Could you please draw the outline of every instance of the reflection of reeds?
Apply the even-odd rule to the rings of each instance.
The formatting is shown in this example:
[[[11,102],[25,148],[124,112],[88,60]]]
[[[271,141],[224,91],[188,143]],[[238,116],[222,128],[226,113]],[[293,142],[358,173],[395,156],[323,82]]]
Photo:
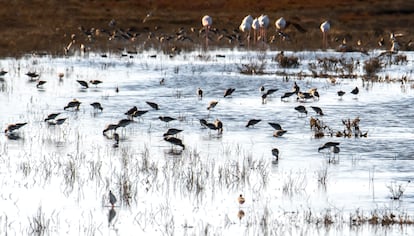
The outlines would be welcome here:
[[[40,205],[37,212],[33,217],[29,218],[29,228],[30,228],[28,233],[32,235],[47,235],[50,229],[49,230],[50,223],[50,219],[46,218],[45,214],[42,210],[41,206]]]

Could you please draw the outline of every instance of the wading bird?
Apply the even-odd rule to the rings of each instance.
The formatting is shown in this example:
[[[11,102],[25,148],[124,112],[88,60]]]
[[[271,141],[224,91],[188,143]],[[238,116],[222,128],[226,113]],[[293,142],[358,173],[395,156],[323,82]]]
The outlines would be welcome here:
[[[131,108],[126,112],[123,114],[126,115],[129,117],[131,117],[137,110],[138,112],[138,108],[135,106]]]
[[[100,80],[90,80],[89,82],[94,85],[95,85],[96,88],[98,84],[102,83],[102,81]]]
[[[5,134],[9,133],[13,133],[12,132],[19,129],[27,124],[27,122],[23,122],[25,123],[20,123],[10,124],[8,125],[4,132],[5,132]]]
[[[277,163],[279,156],[279,152],[278,148],[273,148],[271,151],[272,155],[274,158],[272,162],[275,163],[275,162]]]
[[[205,29],[206,39],[206,50],[208,47],[208,39],[209,29],[211,28],[213,21],[212,22],[212,17],[211,17],[207,15],[205,15],[202,19],[202,25]]]
[[[116,197],[115,196],[110,189],[109,194],[109,201],[112,207],[112,209],[117,201]]]
[[[103,131],[104,136],[106,132],[112,130],[116,131],[116,129],[120,126],[117,124],[108,124],[104,130]]]
[[[183,131],[184,130],[179,129],[171,128],[169,129],[168,129],[166,133],[163,134],[164,138],[166,136],[172,136],[177,134]]]
[[[356,87],[349,93],[356,95],[360,92],[359,91],[358,87]]]
[[[239,206],[243,205],[245,203],[245,199],[241,193],[238,198],[237,199],[237,200],[239,204]]]
[[[103,108],[99,102],[95,102],[90,104],[95,110],[97,110],[103,111]]]
[[[156,110],[159,110],[159,105],[156,103],[148,101],[145,102],[151,107]]]
[[[261,119],[251,119],[251,121],[250,119],[246,125],[247,128],[251,126],[254,127],[254,125],[255,125],[261,121]]]
[[[286,132],[287,134],[287,130],[276,130],[273,132],[273,136],[276,137],[280,137],[284,135]]]
[[[197,91],[197,95],[200,101],[201,99],[202,101],[203,95],[203,90],[200,88],[198,88]]]
[[[312,106],[311,107],[318,115],[323,116],[324,115],[321,108],[320,107]]]
[[[268,124],[273,128],[276,130],[282,130],[282,128],[280,124],[276,123],[269,122]]]
[[[38,88],[42,87],[42,85],[43,85],[48,81],[40,80],[39,80],[36,86]]]
[[[166,116],[159,116],[159,120],[160,120],[167,123],[167,124],[172,121],[176,120],[177,119],[172,117]]]
[[[207,110],[211,110],[211,109],[215,108],[218,103],[218,101],[214,100],[210,102],[207,108]]]
[[[300,113],[298,114],[305,114],[305,116],[307,116],[307,112],[306,108],[302,105],[298,105],[300,106],[296,106],[294,109]]]
[[[323,35],[323,48],[325,49],[329,46],[327,45],[328,43],[328,33],[330,30],[330,25],[329,21],[325,21],[320,25],[320,29]]]
[[[57,116],[61,114],[62,113],[52,113],[48,115],[44,120],[45,123],[46,121],[55,119]]]
[[[64,110],[68,109],[69,108],[75,108],[75,110],[79,110],[79,105],[80,107],[81,102],[80,102],[76,99],[74,99],[68,103],[64,108]]]
[[[182,140],[171,136],[167,136],[163,138],[165,139],[164,140],[174,145],[181,146],[183,150],[185,150],[185,146],[182,142]]]
[[[341,90],[337,92],[337,94],[341,99],[343,96],[346,92],[345,92]]]
[[[88,83],[86,81],[82,80],[76,80],[82,87],[86,89],[87,88],[89,88]]]
[[[224,94],[224,98],[228,96],[231,96],[232,94],[235,90],[235,88],[229,88],[225,90]]]

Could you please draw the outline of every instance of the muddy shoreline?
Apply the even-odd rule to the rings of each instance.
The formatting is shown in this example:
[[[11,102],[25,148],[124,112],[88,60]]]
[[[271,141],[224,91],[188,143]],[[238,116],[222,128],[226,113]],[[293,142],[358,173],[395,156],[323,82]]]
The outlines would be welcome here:
[[[325,20],[330,20],[332,27],[329,36],[329,48],[337,48],[345,38],[350,50],[390,49],[391,43],[388,37],[392,31],[404,35],[400,40],[402,50],[413,50],[411,39],[414,35],[412,24],[414,20],[414,3],[407,1],[395,1],[391,4],[383,1],[327,1],[323,0],[310,2],[301,0],[293,1],[282,0],[277,2],[269,1],[257,4],[252,1],[210,1],[206,3],[197,1],[189,3],[181,0],[174,1],[174,5],[167,1],[111,1],[68,1],[64,3],[57,1],[15,1],[7,3],[0,3],[2,22],[0,44],[0,57],[19,57],[26,54],[43,53],[59,56],[64,54],[67,47],[74,40],[68,52],[69,55],[81,50],[81,44],[88,51],[126,51],[135,52],[150,48],[172,53],[204,47],[205,39],[201,24],[201,17],[206,14],[213,16],[213,29],[209,36],[209,48],[238,48],[282,50],[317,50],[322,48],[322,35],[318,26]],[[266,14],[270,17],[270,23],[266,37],[263,42],[254,43],[253,37],[247,44],[246,34],[237,30],[242,20],[248,13],[255,17]],[[302,26],[307,31],[303,34],[292,26],[283,31],[289,36],[289,40],[284,39],[277,34],[274,22],[281,16]],[[381,47],[378,43],[382,37],[385,41]]]

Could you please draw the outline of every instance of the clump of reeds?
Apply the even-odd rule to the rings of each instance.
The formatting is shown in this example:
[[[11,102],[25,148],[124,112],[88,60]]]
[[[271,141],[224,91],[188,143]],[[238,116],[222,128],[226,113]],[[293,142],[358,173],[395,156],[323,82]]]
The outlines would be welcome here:
[[[382,68],[383,66],[381,62],[378,58],[373,58],[364,62],[364,66],[363,68],[365,72],[365,74],[369,77],[375,76]]]
[[[29,218],[29,224],[30,230],[29,234],[34,235],[47,235],[48,231],[49,231],[50,219],[48,219],[45,217],[45,213],[43,213],[41,206],[40,206],[36,214],[31,218]]]
[[[279,54],[278,53],[274,59],[279,65],[280,67],[285,68],[295,68],[299,66],[299,58],[294,56],[285,56],[283,51],[282,50]]]

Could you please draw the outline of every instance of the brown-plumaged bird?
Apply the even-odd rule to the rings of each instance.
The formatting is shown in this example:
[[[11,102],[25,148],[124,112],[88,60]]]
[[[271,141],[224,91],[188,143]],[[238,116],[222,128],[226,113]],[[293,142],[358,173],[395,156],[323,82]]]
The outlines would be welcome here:
[[[222,121],[221,121],[218,119],[216,119],[214,123],[215,126],[218,131],[218,134],[222,134],[223,132],[223,125]]]
[[[28,123],[26,122],[22,123],[20,123],[10,124],[8,125],[4,132],[7,134],[7,133],[11,133],[16,130],[20,129],[22,127]]]
[[[102,83],[102,81],[100,80],[90,80],[89,82],[94,85],[97,86],[97,85]]]
[[[82,88],[89,88],[88,83],[86,81],[82,80],[77,80],[78,83],[82,86],[84,87]]]
[[[151,107],[156,110],[159,110],[159,105],[156,103],[148,101],[145,102]]]
[[[164,137],[164,140],[174,145],[180,146],[184,149],[182,150],[185,150],[185,146],[182,142],[182,140],[171,136],[168,136]]]
[[[245,203],[245,199],[241,193],[237,199],[238,203],[241,205]]]
[[[211,110],[211,109],[215,108],[218,103],[218,101],[214,100],[210,102],[207,108],[207,110]]]
[[[68,103],[64,108],[64,110],[68,109],[69,108],[76,108],[74,109],[79,110],[79,105],[80,107],[81,102],[80,102],[76,99],[74,99]]]
[[[284,135],[286,132],[287,134],[287,130],[275,130],[273,134],[274,137],[280,137]]]
[[[250,119],[246,125],[247,128],[251,126],[254,127],[254,125],[255,125],[261,121],[261,119],[251,119],[251,121]]]

